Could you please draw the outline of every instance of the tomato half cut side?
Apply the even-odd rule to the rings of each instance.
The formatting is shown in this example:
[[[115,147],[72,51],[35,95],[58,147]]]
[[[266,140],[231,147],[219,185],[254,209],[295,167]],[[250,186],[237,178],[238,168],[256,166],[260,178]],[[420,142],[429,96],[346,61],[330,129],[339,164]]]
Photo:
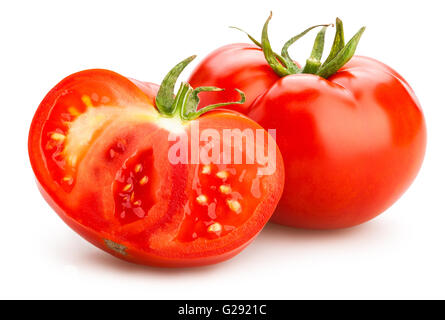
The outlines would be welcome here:
[[[158,86],[124,77],[111,71],[96,69],[76,73],[63,80],[45,97],[38,109],[31,126],[29,140],[30,159],[40,189],[45,198],[67,224],[93,244],[119,258],[142,264],[173,267],[196,266],[219,262],[235,255],[253,240],[271,216],[279,200],[282,191],[284,172],[281,156],[273,138],[255,122],[233,111],[216,110],[190,120],[164,116],[154,105]],[[272,144],[277,168],[271,175],[258,175],[259,169],[265,165],[256,161],[224,164],[219,161],[204,163],[193,163],[189,157],[187,162],[175,163],[168,157],[177,141],[170,136],[187,137],[186,149],[192,151],[192,127],[197,124],[201,129],[210,129],[222,136],[224,130],[232,128],[258,131],[265,137],[261,143]],[[198,154],[210,144],[207,140],[197,142]],[[229,146],[231,154],[240,148],[239,142]],[[248,154],[244,148],[242,158],[247,160]]]

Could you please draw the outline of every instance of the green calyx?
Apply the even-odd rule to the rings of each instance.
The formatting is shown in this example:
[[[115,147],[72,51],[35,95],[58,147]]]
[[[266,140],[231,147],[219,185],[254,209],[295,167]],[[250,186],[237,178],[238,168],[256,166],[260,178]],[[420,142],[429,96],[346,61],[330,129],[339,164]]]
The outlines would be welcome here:
[[[176,95],[174,94],[174,90],[178,77],[188,64],[196,58],[196,56],[191,56],[177,64],[165,77],[162,82],[156,98],[156,105],[161,115],[168,117],[179,117],[184,121],[189,121],[197,118],[207,112],[216,108],[228,105],[239,104],[243,104],[245,101],[245,95],[241,90],[235,89],[240,95],[241,97],[240,101],[222,103],[209,105],[198,110],[197,109],[200,100],[198,96],[199,92],[211,92],[224,91],[224,89],[215,87],[200,87],[193,89],[188,83],[182,82]]]
[[[232,27],[246,33],[250,40],[262,49],[266,60],[278,76],[282,77],[293,74],[313,74],[324,78],[328,78],[333,75],[353,57],[361,37],[366,28],[363,27],[353,36],[349,42],[345,44],[344,37],[343,23],[338,17],[336,20],[336,32],[333,44],[326,60],[322,64],[321,59],[323,55],[325,40],[325,34],[328,26],[334,26],[331,24],[324,24],[312,26],[304,31],[288,40],[284,45],[280,54],[275,53],[271,47],[268,35],[268,26],[272,16],[272,12],[263,26],[261,42],[257,41],[252,36],[241,29]],[[299,67],[290,56],[288,52],[289,47],[305,35],[310,31],[321,26],[322,28],[316,36],[311,55],[303,68]]]

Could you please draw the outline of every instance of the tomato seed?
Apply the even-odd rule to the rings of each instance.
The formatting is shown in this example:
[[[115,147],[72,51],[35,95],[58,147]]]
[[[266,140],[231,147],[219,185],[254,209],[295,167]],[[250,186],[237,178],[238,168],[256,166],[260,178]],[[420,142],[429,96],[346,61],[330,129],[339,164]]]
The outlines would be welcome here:
[[[128,191],[132,188],[132,184],[128,184],[124,186],[122,190],[124,192]]]
[[[196,199],[196,201],[199,203],[197,204],[203,205],[207,204],[207,197],[204,195],[199,195]]]
[[[91,99],[88,95],[83,95],[81,98],[82,102],[88,107],[93,107],[93,105]]]
[[[229,175],[230,174],[226,171],[219,171],[216,175],[218,178],[223,179],[227,179]]]
[[[141,164],[137,164],[134,169],[135,173],[138,173],[142,171],[142,165]]]
[[[215,233],[220,232],[222,231],[222,227],[221,224],[216,222],[217,223],[214,223],[208,227],[207,231],[209,232],[213,232]]]
[[[210,174],[211,172],[211,167],[209,165],[205,165],[207,166],[204,166],[202,170],[202,174]]]
[[[148,177],[146,176],[144,176],[139,182],[140,185],[145,185],[148,181]]]
[[[236,212],[236,213],[240,213],[241,211],[241,204],[236,200],[229,200],[231,199],[227,200],[227,204],[230,210]]]
[[[219,187],[219,191],[223,194],[227,194],[226,195],[231,193],[232,191],[231,187],[228,185],[222,185]]]

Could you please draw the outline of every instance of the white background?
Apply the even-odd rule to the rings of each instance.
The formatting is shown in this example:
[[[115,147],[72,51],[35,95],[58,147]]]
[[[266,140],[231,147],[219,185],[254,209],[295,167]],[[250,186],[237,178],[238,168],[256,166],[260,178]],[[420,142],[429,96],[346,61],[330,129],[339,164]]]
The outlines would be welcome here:
[[[0,87],[1,93],[0,220],[0,298],[145,298],[165,299],[220,298],[239,299],[356,298],[445,298],[445,203],[444,199],[445,133],[445,44],[442,1],[258,1],[85,1],[40,1],[2,1],[0,5]],[[234,259],[218,265],[194,269],[168,270],[137,266],[116,259],[97,249],[79,237],[64,224],[41,197],[35,184],[27,153],[27,135],[32,116],[43,96],[60,80],[73,72],[94,67],[107,68],[137,79],[159,83],[166,72],[181,59],[196,53],[201,57],[223,44],[247,41],[242,34],[227,28],[230,24],[241,27],[258,36],[270,9],[275,13],[269,28],[272,43],[277,50],[284,40],[313,24],[333,22],[337,15],[343,19],[348,39],[363,25],[368,26],[357,53],[376,58],[390,65],[402,74],[415,90],[423,106],[428,126],[428,145],[426,159],[417,180],[400,200],[382,215],[365,225],[345,230],[325,232],[304,231],[273,225],[267,226],[254,243]],[[301,62],[309,55],[312,37],[291,50]]]

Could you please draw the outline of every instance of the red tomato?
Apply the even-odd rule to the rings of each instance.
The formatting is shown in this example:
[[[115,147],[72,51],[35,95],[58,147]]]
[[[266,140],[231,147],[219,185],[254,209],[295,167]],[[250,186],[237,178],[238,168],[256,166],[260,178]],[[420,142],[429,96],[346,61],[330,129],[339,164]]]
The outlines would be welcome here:
[[[111,71],[97,69],[79,72],[64,79],[49,92],[40,105],[32,122],[29,137],[29,156],[39,187],[44,197],[66,223],[88,241],[117,257],[136,263],[172,267],[205,265],[228,259],[241,251],[259,233],[274,211],[282,192],[284,173],[281,155],[276,147],[276,172],[271,175],[258,176],[259,163],[221,164],[214,162],[208,164],[172,163],[168,154],[177,141],[169,141],[169,134],[173,133],[188,138],[187,150],[196,142],[200,152],[209,143],[201,141],[192,141],[191,126],[198,123],[201,131],[208,128],[220,133],[226,129],[257,130],[265,135],[266,148],[275,142],[258,124],[237,112],[225,110],[211,111],[193,119],[184,119],[175,113],[171,116],[163,114],[160,107],[154,107],[158,85],[131,80]],[[234,143],[230,150],[243,147]]]
[[[194,72],[190,81],[196,87],[208,81],[220,83],[229,88],[238,88],[251,94],[248,101],[252,101],[246,114],[267,129],[276,129],[277,142],[283,155],[286,170],[285,187],[282,199],[272,220],[285,225],[304,228],[327,229],[350,227],[372,219],[393,204],[410,185],[421,167],[426,147],[426,131],[424,118],[418,101],[409,85],[398,73],[382,63],[370,58],[356,56],[351,59],[359,38],[365,29],[361,29],[345,46],[341,21],[337,19],[337,33],[332,52],[337,66],[345,65],[339,70],[322,70],[320,49],[325,29],[319,33],[307,68],[293,72],[283,71],[284,62],[274,68],[281,78],[264,70],[268,53],[271,66],[279,61],[273,58],[267,36],[268,19],[263,30],[262,47],[270,49],[269,53],[264,50],[263,61],[259,58],[260,48],[255,49],[239,44],[223,47],[210,54]],[[250,61],[244,52],[249,50],[255,52]],[[238,76],[231,78],[227,75],[238,74],[249,81],[240,81]],[[324,79],[320,74],[328,75]],[[237,61],[238,56],[244,57]],[[210,97],[206,102],[212,102]]]
[[[348,227],[368,221],[385,210],[395,202],[411,184],[420,169],[424,157],[426,142],[426,129],[423,115],[418,101],[407,84],[382,63],[365,57],[354,57],[349,64],[327,80],[313,75],[291,75],[280,79],[254,103],[249,115],[264,127],[277,129],[277,142],[284,157],[286,172],[285,191],[272,221],[297,227],[324,229]]]

